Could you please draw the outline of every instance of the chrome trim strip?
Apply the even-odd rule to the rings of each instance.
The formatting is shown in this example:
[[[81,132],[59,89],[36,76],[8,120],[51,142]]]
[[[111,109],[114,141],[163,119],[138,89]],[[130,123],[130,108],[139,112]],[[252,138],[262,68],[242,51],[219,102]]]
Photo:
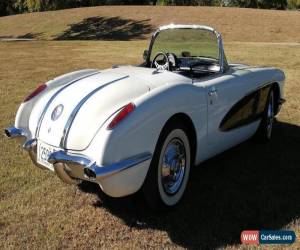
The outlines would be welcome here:
[[[226,59],[224,50],[223,45],[222,38],[220,33],[214,30],[214,32],[216,35],[218,40],[219,52],[219,59],[220,69],[220,73],[224,73],[227,69],[228,68],[228,64]]]
[[[275,83],[274,81],[269,81],[265,82],[258,86],[252,90],[249,90],[244,96],[244,97],[248,95],[253,93],[254,92],[258,91],[259,90]]]
[[[87,169],[93,172],[95,176],[95,178],[90,178],[91,180],[95,180],[99,181],[104,178],[117,173],[123,171],[141,163],[150,159],[151,159],[152,155],[151,153],[144,153],[137,155],[126,160],[121,161],[117,163],[107,166],[100,167],[95,164],[92,164],[91,166],[84,169],[85,170]]]
[[[23,149],[25,149],[27,151],[33,150],[37,145],[37,141],[36,139],[32,139],[27,141],[23,144]]]
[[[58,163],[73,164],[82,165],[80,166],[86,167],[90,165],[91,164],[91,160],[86,157],[81,155],[75,154],[66,153],[65,151],[59,150],[61,151],[57,151],[51,154],[48,159],[48,162],[52,164]]]
[[[77,82],[83,79],[100,73],[100,71],[96,71],[96,72],[91,73],[80,77],[75,79],[68,83],[57,91],[49,100],[44,108],[44,109],[39,119],[37,124],[37,128],[35,133],[35,137],[38,138],[40,130],[41,124],[46,113],[50,105],[53,101],[58,95],[59,94],[68,87],[76,82]]]
[[[60,147],[62,148],[66,148],[66,144],[68,135],[73,122],[75,118],[75,117],[83,105],[90,97],[103,88],[111,84],[124,79],[125,79],[129,77],[128,75],[123,77],[122,77],[106,83],[105,84],[98,87],[91,92],[82,99],[76,106],[73,110],[71,114],[68,119],[67,123],[66,123],[64,128],[62,137],[60,143]]]
[[[170,23],[172,24],[165,25],[158,28],[159,31],[164,30],[177,28],[180,29],[180,28],[185,29],[203,29],[208,30],[214,32],[215,32],[215,29],[209,26],[204,25],[188,24],[178,24]]]
[[[6,136],[10,138],[15,138],[22,137],[26,138],[27,136],[27,134],[25,130],[23,129],[17,128],[13,126],[12,127],[6,128],[4,131]]]
[[[62,163],[68,165],[65,167],[69,170],[65,172],[68,173],[73,178],[74,178],[96,182],[101,181],[101,179],[105,178],[109,176],[125,170],[135,166],[139,164],[152,158],[152,153],[143,153],[127,159],[110,165],[104,166],[99,166],[94,162],[85,156],[83,155],[69,153],[65,151],[60,150],[60,151],[55,152],[50,155],[48,161],[52,164],[58,164]],[[92,173],[94,177],[90,177],[85,174],[88,173]],[[78,171],[78,165],[82,169]]]
[[[174,24],[170,24],[168,25],[162,26],[157,29],[153,34],[149,45],[148,53],[146,61],[146,64],[149,65],[150,61],[150,57],[153,45],[156,38],[161,31],[171,29],[200,29],[209,31],[215,34],[217,38],[218,42],[219,52],[219,59],[220,69],[219,73],[223,73],[227,70],[228,66],[228,65],[225,54],[221,34],[213,28],[208,26],[202,25],[194,25]]]

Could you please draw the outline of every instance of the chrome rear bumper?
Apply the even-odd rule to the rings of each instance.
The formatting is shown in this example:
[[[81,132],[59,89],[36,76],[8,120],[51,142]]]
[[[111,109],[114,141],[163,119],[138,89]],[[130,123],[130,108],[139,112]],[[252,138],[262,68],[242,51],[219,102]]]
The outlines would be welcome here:
[[[65,182],[70,184],[74,184],[81,180],[85,180],[93,182],[100,183],[102,179],[135,166],[138,167],[139,164],[152,158],[152,153],[143,153],[118,162],[116,163],[105,166],[98,166],[95,161],[90,159],[84,155],[71,153],[63,150],[59,150],[49,155],[48,162],[53,164],[55,172],[61,180]],[[11,127],[4,130],[7,137],[12,138],[20,138],[24,139],[25,143],[23,144],[23,148],[28,151],[31,158],[35,165],[41,168],[48,169],[37,163],[37,139],[33,139],[27,140],[26,132],[22,129]]]
[[[57,166],[62,168],[59,164],[65,164],[64,169],[67,174],[72,178],[91,181],[94,182],[101,182],[101,180],[109,176],[125,170],[132,167],[136,166],[141,163],[150,159],[153,156],[149,153],[140,154],[130,158],[110,165],[104,166],[99,166],[93,161],[83,155],[69,153],[65,151],[60,150],[60,151],[55,152],[50,155],[48,161],[53,164],[56,171]],[[63,177],[62,179],[65,181]]]

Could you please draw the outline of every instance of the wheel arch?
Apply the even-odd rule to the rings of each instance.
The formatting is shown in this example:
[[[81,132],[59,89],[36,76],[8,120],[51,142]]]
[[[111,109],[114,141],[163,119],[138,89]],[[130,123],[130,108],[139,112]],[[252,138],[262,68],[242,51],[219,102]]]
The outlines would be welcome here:
[[[274,106],[275,110],[275,115],[279,112],[280,100],[280,90],[279,83],[275,82],[271,84],[273,85],[272,86],[271,88],[274,92],[275,104],[274,102],[275,108]]]
[[[195,127],[193,122],[189,115],[185,114],[187,113],[177,113],[173,115],[167,120],[162,129],[161,132],[170,124],[175,122],[179,122],[184,124],[187,128],[188,136],[190,144],[191,149],[191,153],[192,165],[195,163],[197,148],[197,135]]]

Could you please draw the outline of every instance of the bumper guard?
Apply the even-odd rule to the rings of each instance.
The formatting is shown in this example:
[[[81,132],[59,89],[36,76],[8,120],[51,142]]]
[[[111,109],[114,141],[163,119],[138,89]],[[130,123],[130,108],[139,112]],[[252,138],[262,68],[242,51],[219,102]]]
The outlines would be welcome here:
[[[125,170],[141,163],[150,159],[153,156],[149,153],[143,153],[130,158],[110,165],[104,166],[99,166],[94,162],[88,158],[83,155],[76,154],[72,154],[65,151],[60,150],[60,151],[55,152],[50,155],[48,161],[53,164],[56,170],[57,164],[65,164],[65,171],[70,176],[77,179],[93,181],[94,182],[99,182],[103,179],[109,176]]]
[[[78,154],[74,154],[63,150],[59,150],[49,155],[48,162],[52,164],[56,173],[62,181],[70,184],[74,184],[78,183],[78,180],[85,180],[95,182],[99,182],[103,179],[109,176],[125,170],[138,165],[139,164],[152,158],[152,153],[143,153],[118,162],[109,165],[103,166],[98,166],[95,161],[90,159],[84,155]],[[13,127],[11,127],[4,130],[7,137],[12,138],[20,138],[25,141],[22,148],[29,152],[29,154],[33,162],[39,167],[44,169],[44,167],[38,164],[36,159],[37,143],[37,139],[33,139],[27,140],[27,135],[25,130]]]

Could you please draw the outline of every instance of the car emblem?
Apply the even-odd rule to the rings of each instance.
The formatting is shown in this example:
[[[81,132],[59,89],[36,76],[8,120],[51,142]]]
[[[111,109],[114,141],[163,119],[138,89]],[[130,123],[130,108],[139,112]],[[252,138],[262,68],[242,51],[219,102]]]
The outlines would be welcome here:
[[[51,119],[54,121],[58,119],[62,113],[64,108],[65,107],[61,104],[57,106],[56,106],[53,111],[51,115]]]

